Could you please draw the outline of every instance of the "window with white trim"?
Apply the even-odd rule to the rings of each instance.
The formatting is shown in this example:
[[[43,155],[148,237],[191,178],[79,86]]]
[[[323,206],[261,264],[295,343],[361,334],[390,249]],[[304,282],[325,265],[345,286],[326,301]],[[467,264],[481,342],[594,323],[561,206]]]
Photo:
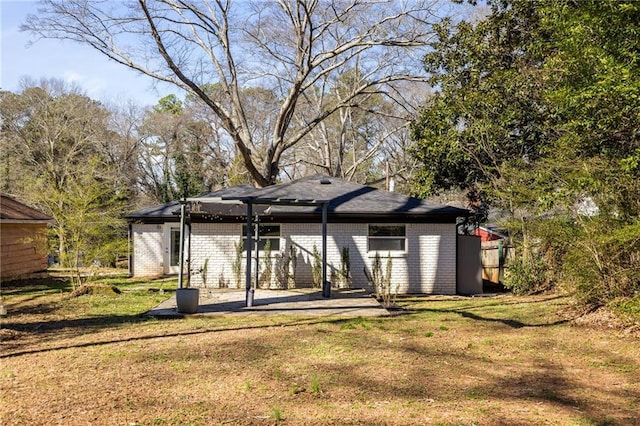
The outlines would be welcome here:
[[[270,251],[280,251],[280,224],[259,224],[259,243],[258,248],[261,252],[265,249],[268,240],[270,243]],[[244,249],[246,252],[247,232],[246,223],[242,228],[242,234]],[[255,244],[255,226],[254,226],[252,238],[254,239],[253,243]],[[254,249],[255,245],[251,248]]]
[[[368,232],[368,251],[372,252],[373,251],[406,251],[406,225],[394,225],[369,225]]]

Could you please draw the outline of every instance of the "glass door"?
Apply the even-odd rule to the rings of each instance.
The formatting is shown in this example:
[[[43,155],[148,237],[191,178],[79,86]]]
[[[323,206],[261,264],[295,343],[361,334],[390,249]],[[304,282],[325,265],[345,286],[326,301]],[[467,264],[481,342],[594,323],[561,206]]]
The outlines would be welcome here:
[[[179,274],[179,262],[180,240],[180,227],[173,225],[167,225],[165,229],[165,262],[164,260],[166,274]]]

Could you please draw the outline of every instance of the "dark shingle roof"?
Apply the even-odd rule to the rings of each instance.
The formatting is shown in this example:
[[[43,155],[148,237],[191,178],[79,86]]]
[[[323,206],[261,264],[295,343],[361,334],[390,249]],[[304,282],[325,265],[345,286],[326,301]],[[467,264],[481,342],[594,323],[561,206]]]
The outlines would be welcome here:
[[[52,222],[54,218],[36,209],[30,207],[4,194],[0,194],[0,219],[8,221],[40,222]]]
[[[255,188],[247,186],[234,187],[213,192],[199,198],[217,198],[228,201],[233,200],[250,201],[256,204],[254,212],[276,217],[301,218],[321,215],[321,203],[328,202],[328,213],[334,217],[367,219],[368,218],[407,218],[427,220],[453,220],[457,217],[469,215],[467,210],[449,206],[440,205],[416,198],[353,183],[322,175],[314,175],[293,181],[264,188]],[[242,205],[210,203],[202,203],[198,209],[203,215],[228,216],[243,216],[247,209]],[[179,202],[175,202],[139,211],[128,216],[129,218],[158,217],[160,212],[174,217]]]
[[[179,205],[179,201],[174,201],[167,203],[153,206],[139,210],[124,216],[125,218],[132,219],[175,219],[175,213],[178,209]]]
[[[452,217],[467,216],[469,211],[455,207],[440,205],[427,201],[393,192],[386,191],[341,180],[323,175],[314,175],[302,179],[253,191],[249,195],[253,197],[254,202],[294,203],[299,202],[329,202],[328,209],[329,214],[356,216],[368,215],[385,216],[447,216]],[[294,207],[290,205],[272,205],[268,211],[275,215],[284,214],[288,212],[301,214],[320,213],[320,207]]]
[[[179,211],[180,201],[173,201],[168,203],[157,205],[139,210],[124,216],[126,219],[159,219],[176,220]],[[200,198],[204,200],[208,198],[220,198],[227,197],[234,199],[241,197],[255,189],[256,188],[246,185],[240,185],[229,188],[214,191],[196,198]],[[203,204],[201,206],[202,212],[222,214],[231,216],[240,215],[247,211],[243,205],[223,204]]]

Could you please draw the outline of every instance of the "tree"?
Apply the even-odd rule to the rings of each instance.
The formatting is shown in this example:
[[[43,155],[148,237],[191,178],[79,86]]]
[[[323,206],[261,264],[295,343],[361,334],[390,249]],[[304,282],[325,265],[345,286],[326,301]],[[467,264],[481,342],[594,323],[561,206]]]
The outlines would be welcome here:
[[[511,271],[520,271],[510,283],[518,288],[538,291],[559,280],[569,283],[582,300],[600,305],[620,296],[629,297],[640,289],[640,237],[638,222],[640,211],[640,139],[640,88],[637,35],[640,30],[640,5],[632,1],[584,1],[539,2],[491,1],[491,13],[479,21],[454,23],[446,20],[437,28],[438,36],[424,60],[432,82],[440,91],[428,102],[413,129],[417,142],[416,155],[424,165],[414,191],[425,195],[456,186],[471,190],[485,190],[492,206],[505,209],[509,214],[509,225],[522,255]],[[584,209],[586,202],[596,207]]]
[[[418,176],[414,193],[424,196],[457,187],[471,187],[486,183],[498,191],[503,183],[502,164],[514,160],[527,164],[539,158],[550,137],[545,123],[547,106],[541,96],[546,76],[540,69],[541,57],[537,45],[544,45],[547,36],[541,28],[539,12],[535,2],[490,2],[492,10],[486,18],[473,22],[455,22],[446,19],[436,26],[437,38],[431,43],[432,51],[425,56],[425,65],[431,86],[440,88],[424,107],[420,119],[413,125],[413,134],[417,144],[416,154],[423,166]]]
[[[306,173],[310,170],[361,183],[374,183],[386,175],[387,162],[392,161],[394,175],[410,170],[412,162],[403,157],[403,150],[409,142],[407,129],[410,121],[417,116],[417,103],[411,101],[407,93],[420,91],[415,89],[418,84],[414,82],[411,86],[402,87],[398,82],[392,87],[398,94],[402,93],[403,104],[393,102],[378,93],[356,96],[352,105],[340,108],[337,112],[322,122],[305,138],[304,143],[293,153],[296,157],[289,159],[289,163],[295,166],[302,162],[303,166],[288,174],[295,175],[295,171]],[[363,84],[364,77],[356,68],[341,76],[330,92],[321,94],[325,99],[308,98],[309,108],[300,108],[300,113],[296,114],[296,120],[304,123],[307,119],[305,112],[313,109],[318,105],[336,103],[349,96]],[[423,102],[423,96],[418,101]]]
[[[224,185],[230,162],[229,153],[225,151],[214,120],[210,117],[201,114],[201,105],[194,99],[179,100],[175,95],[169,95],[159,100],[156,106],[146,112],[140,131],[141,141],[138,158],[139,178],[138,182],[143,192],[154,202],[164,203],[186,196],[194,196]]]
[[[111,170],[110,175],[113,180],[113,186],[119,188],[132,207],[148,205],[149,201],[144,199],[139,180],[140,174],[138,164],[138,159],[140,155],[142,141],[140,130],[144,112],[142,108],[132,101],[103,105],[109,112],[107,123],[109,138],[99,139],[97,146],[98,154],[103,160],[108,169]]]
[[[397,81],[423,79],[414,62],[432,35],[431,23],[438,11],[436,1],[417,0],[409,2],[386,1],[380,2],[293,0],[240,2],[236,4],[227,1],[193,2],[182,0],[139,0],[135,3],[88,2],[81,0],[45,0],[38,14],[30,16],[23,28],[41,37],[67,39],[90,45],[113,60],[158,80],[173,83],[203,101],[220,120],[222,127],[234,144],[256,186],[264,186],[276,183],[283,156],[306,137],[321,123],[336,112],[357,102],[358,98],[376,93],[388,97],[396,95],[388,86]],[[305,122],[293,122],[302,100],[318,93],[325,93],[341,74],[352,68],[357,61],[364,76],[363,83],[338,102],[319,105]],[[278,107],[268,112],[270,127],[267,145],[255,144],[261,137],[253,132],[247,111],[251,107],[245,90],[256,85],[275,93]],[[212,96],[203,88],[210,84],[219,85],[218,96]]]
[[[640,68],[637,36],[640,31],[640,4],[633,1],[589,1],[547,5],[543,9],[547,25],[552,27],[554,53],[545,60],[545,69],[551,71],[546,95],[553,107],[552,123],[559,135],[550,154],[560,166],[557,173],[564,183],[562,187],[571,202],[590,200],[598,210],[576,216],[572,224],[575,231],[569,244],[564,247],[566,254],[561,266],[564,276],[584,302],[599,305],[640,292],[640,189],[637,183],[640,179]]]
[[[77,268],[98,258],[98,248],[121,237],[122,222],[118,220],[126,200],[126,191],[117,184],[111,163],[101,150],[114,135],[108,128],[109,112],[103,106],[83,95],[77,88],[68,86],[57,80],[45,80],[38,83],[26,81],[27,86],[19,93],[4,93],[1,106],[3,155],[8,157],[13,167],[21,169],[19,174],[12,174],[13,180],[3,182],[4,188],[39,207],[55,219],[53,231],[57,240],[60,259],[64,266]]]

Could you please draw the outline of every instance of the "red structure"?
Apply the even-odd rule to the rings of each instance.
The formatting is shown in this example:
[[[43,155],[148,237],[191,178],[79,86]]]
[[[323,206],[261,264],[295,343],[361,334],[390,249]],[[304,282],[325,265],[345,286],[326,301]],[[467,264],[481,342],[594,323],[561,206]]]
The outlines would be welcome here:
[[[506,234],[499,231],[503,230],[493,226],[480,226],[475,230],[474,235],[481,237],[481,242],[485,242],[494,241],[507,238]]]

